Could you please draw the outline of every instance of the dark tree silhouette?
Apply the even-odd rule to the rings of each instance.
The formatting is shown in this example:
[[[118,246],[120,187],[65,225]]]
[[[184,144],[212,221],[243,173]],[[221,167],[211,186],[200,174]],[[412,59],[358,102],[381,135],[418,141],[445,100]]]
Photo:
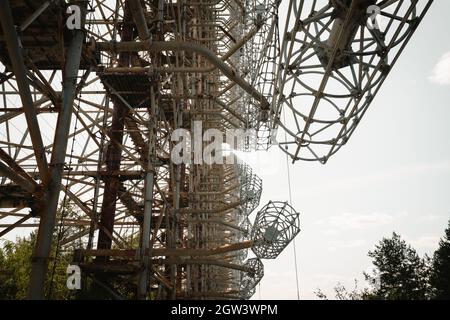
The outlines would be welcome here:
[[[372,285],[372,289],[367,292],[364,298],[369,299],[404,300],[430,299],[431,295],[431,290],[429,282],[430,274],[430,260],[426,255],[423,259],[418,256],[417,252],[394,232],[391,238],[383,238],[373,251],[369,251],[368,255],[373,259],[373,263],[376,269],[376,274],[372,275],[364,273],[367,281]]]
[[[450,300],[450,220],[449,224],[445,232],[444,238],[440,240],[438,249],[434,253],[432,264],[432,269],[431,284],[435,291],[434,298],[441,299]]]

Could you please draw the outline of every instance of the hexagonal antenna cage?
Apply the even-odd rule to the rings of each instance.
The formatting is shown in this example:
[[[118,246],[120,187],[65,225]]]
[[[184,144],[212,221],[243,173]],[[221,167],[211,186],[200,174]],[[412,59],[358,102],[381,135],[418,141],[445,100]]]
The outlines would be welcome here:
[[[253,227],[253,225],[249,218],[247,217],[244,218],[242,222],[239,226],[241,228],[247,232],[249,237],[251,236],[251,232]]]
[[[259,205],[262,191],[262,181],[257,175],[253,173],[252,168],[246,164],[240,164],[238,170],[240,186],[239,192],[240,194],[240,198],[243,203],[241,207],[244,213],[248,216]]]
[[[254,295],[256,291],[256,287],[254,287],[248,290],[249,291],[244,291],[240,293],[240,295],[241,299],[248,300]]]
[[[252,248],[253,252],[261,259],[275,259],[283,250],[295,237],[300,231],[299,213],[291,206],[286,202],[277,202],[271,201],[260,210],[256,216],[252,232],[252,238],[254,242]]]
[[[250,240],[251,236],[252,226],[253,228],[251,221],[247,218],[249,217],[245,217],[245,218],[241,224],[239,226],[239,240],[241,241]]]
[[[241,295],[245,295],[245,293],[256,287],[256,286],[260,281],[264,275],[264,268],[263,264],[259,258],[251,258],[246,261],[244,266],[250,270],[246,272],[245,271],[241,273],[240,289]]]
[[[241,249],[243,250],[240,250],[236,253],[237,257],[237,258],[239,261],[239,262],[243,263],[248,256],[248,251],[250,250],[246,249]]]

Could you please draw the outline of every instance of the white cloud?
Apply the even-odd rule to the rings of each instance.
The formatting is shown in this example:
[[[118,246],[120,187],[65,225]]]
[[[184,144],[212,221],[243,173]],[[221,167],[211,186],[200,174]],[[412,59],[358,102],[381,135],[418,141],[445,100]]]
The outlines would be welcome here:
[[[438,221],[442,219],[442,215],[432,214],[425,213],[419,217],[418,220],[422,222],[434,222]]]
[[[394,216],[384,213],[376,213],[361,214],[349,213],[343,213],[338,215],[332,216],[326,219],[320,220],[315,223],[320,224],[326,224],[330,229],[350,230],[363,230],[381,226],[384,225],[391,224],[394,220]]]
[[[354,240],[345,240],[347,241],[339,240],[332,240],[329,245],[328,250],[333,252],[336,251],[343,249],[350,249],[361,248],[367,245],[367,241],[362,239],[356,239]]]
[[[380,183],[384,185],[392,181],[404,179],[411,180],[414,176],[425,175],[429,175],[438,173],[442,174],[446,174],[450,172],[450,160],[439,160],[441,161],[417,163],[408,163],[388,168],[381,171],[370,172],[370,174],[349,176],[341,179],[333,179],[325,184],[313,184],[302,194],[305,196],[315,196],[327,193],[331,193],[336,190],[358,190],[369,187],[372,188],[374,184]]]
[[[367,243],[367,241],[363,239],[356,239],[354,240],[343,241],[341,240],[334,240],[331,242],[332,248],[357,248],[365,246]]]
[[[417,249],[428,250],[433,250],[437,249],[439,243],[440,237],[431,235],[427,235],[425,236],[421,236],[417,238],[413,239],[407,239],[412,246],[413,247]]]
[[[437,84],[442,85],[450,85],[450,52],[447,52],[441,57],[439,61],[434,68],[432,74],[429,78],[430,81]]]

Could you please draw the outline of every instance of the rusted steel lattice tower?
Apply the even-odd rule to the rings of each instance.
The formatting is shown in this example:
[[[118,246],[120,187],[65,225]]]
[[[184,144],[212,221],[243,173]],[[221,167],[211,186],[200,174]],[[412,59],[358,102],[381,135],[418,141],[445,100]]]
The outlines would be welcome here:
[[[241,129],[246,133],[233,148],[242,151],[266,150],[276,142],[294,160],[318,160],[325,163],[349,138],[430,5],[432,1],[402,0],[380,1],[370,0],[286,1],[286,23],[280,35],[278,11],[285,4],[277,0],[0,0],[0,237],[23,228],[38,228],[30,278],[29,298],[45,299],[44,284],[53,246],[73,253],[73,263],[80,267],[85,283],[113,298],[124,294],[115,290],[117,285],[130,290],[128,297],[140,299],[245,299],[250,298],[264,273],[261,259],[275,258],[300,231],[299,214],[287,203],[271,201],[257,213],[255,222],[248,216],[258,208],[262,190],[262,181],[249,166],[228,155],[224,164],[211,161],[222,154],[221,145],[213,150],[210,143],[225,138],[232,129]],[[375,6],[386,20],[383,26],[368,23],[373,17],[370,7]],[[176,149],[180,142],[185,142],[185,150]]]

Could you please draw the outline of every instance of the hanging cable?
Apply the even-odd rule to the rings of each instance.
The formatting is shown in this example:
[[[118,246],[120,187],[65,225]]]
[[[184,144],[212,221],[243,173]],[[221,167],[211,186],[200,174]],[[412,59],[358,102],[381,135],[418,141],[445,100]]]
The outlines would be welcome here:
[[[299,285],[298,266],[297,259],[296,244],[295,237],[293,240],[294,260],[296,280],[297,298],[297,300],[300,300]],[[292,197],[291,178],[290,173],[289,160],[288,153],[285,153],[286,158],[287,178],[288,187],[290,204],[293,205]],[[283,119],[284,123],[286,123],[285,118],[285,112],[284,108],[282,112],[283,114]],[[285,138],[285,143],[287,140],[287,136],[286,131],[284,132]],[[287,144],[286,147],[287,149]]]
[[[261,281],[260,283],[259,281],[258,286],[259,300],[263,300],[261,298]]]

